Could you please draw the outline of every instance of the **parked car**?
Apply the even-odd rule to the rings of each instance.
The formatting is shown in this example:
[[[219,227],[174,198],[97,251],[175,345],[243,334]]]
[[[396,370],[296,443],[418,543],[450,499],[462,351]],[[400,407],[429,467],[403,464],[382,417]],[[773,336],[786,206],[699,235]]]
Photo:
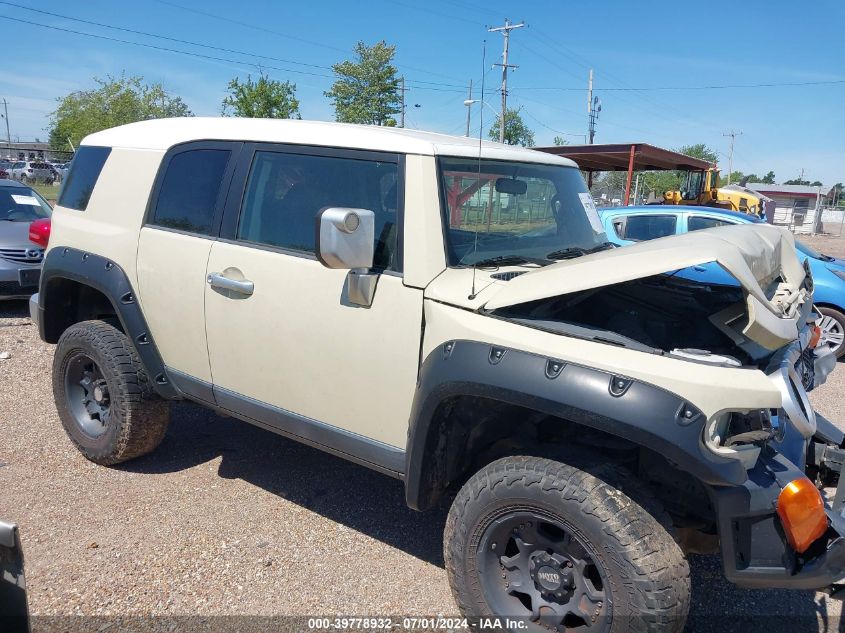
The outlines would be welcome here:
[[[30,633],[30,627],[24,565],[24,557],[18,528],[16,524],[0,520],[0,624],[4,633]]]
[[[44,249],[29,241],[30,225],[33,221],[51,216],[52,208],[42,196],[28,186],[11,180],[0,181],[0,299],[14,299],[27,298],[37,291]]]
[[[166,435],[171,399],[188,399],[400,479],[408,506],[424,511],[455,495],[444,531],[444,564],[457,605],[465,616],[518,616],[536,630],[645,630],[668,633],[682,630],[691,599],[686,551],[721,551],[726,578],[744,587],[828,588],[845,578],[845,517],[822,498],[813,481],[842,457],[843,433],[811,408],[805,392],[823,382],[836,363],[828,347],[815,347],[819,329],[812,323],[811,282],[796,253],[791,235],[771,226],[722,228],[729,241],[705,231],[618,249],[609,244],[585,182],[573,161],[528,149],[404,129],[306,121],[198,117],[144,121],[96,133],[83,139],[56,207],[38,295],[30,300],[30,312],[43,340],[54,344],[53,391],[61,424],[82,455],[106,467],[150,453]],[[741,280],[742,289],[675,279],[671,270],[717,260]],[[495,197],[496,213],[484,212]]]
[[[655,238],[722,226],[742,224],[766,224],[763,220],[747,214],[706,207],[684,207],[649,205],[601,209],[601,215],[609,240],[619,245],[626,245]],[[822,314],[819,323],[822,333],[822,343],[827,345],[839,359],[845,355],[845,260],[822,254],[796,239],[796,248],[803,258],[807,258],[814,283],[813,299],[816,309]],[[680,272],[677,276],[711,283],[739,285],[737,281],[720,266],[714,263],[706,263]]]
[[[67,174],[69,166],[69,163],[51,163],[52,167],[56,170],[57,174],[57,179],[59,182],[63,181]]]
[[[35,184],[37,182],[42,182],[47,184],[51,184],[55,181],[56,175],[51,166],[44,161],[19,161],[14,163],[9,171],[10,177],[23,183]]]

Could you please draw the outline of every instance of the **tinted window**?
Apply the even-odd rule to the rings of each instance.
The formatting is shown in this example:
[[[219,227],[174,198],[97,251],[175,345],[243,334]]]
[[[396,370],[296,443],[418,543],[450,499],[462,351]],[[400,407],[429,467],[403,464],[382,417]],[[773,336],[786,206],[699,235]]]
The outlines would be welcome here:
[[[381,268],[398,268],[396,261],[398,193],[398,167],[396,163],[357,159],[272,152],[256,152],[248,180],[237,235],[242,240],[312,253],[315,251],[316,217],[320,210],[327,207],[346,207],[372,210],[375,215],[375,251],[374,266]]]
[[[713,228],[727,225],[732,223],[712,218],[700,216],[690,216],[688,219],[688,231],[692,231]]]
[[[164,227],[209,235],[212,231],[214,222],[214,214],[224,172],[230,156],[230,150],[199,149],[176,153],[168,163],[158,196],[152,223]]]
[[[59,198],[58,205],[68,208],[84,211],[88,203],[104,164],[112,149],[105,147],[84,146],[79,148],[72,162],[72,166],[61,190]]]
[[[625,226],[625,239],[639,241],[644,241],[675,234],[676,219],[675,216],[663,215],[634,215],[627,218]]]

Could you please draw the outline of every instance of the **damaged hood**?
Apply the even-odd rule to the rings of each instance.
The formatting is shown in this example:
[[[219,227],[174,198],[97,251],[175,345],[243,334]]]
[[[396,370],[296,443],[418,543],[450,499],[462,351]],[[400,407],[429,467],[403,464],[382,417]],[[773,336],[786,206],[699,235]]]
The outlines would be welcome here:
[[[784,229],[767,225],[736,225],[722,227],[662,238],[559,262],[523,273],[508,281],[494,281],[485,287],[472,307],[490,311],[552,297],[630,281],[715,261],[734,277],[745,291],[747,307],[747,321],[737,324],[746,337],[771,350],[777,349],[795,339],[797,326],[802,325],[811,308],[811,284],[805,284],[806,273],[796,254],[792,235]],[[462,296],[455,296],[455,303],[465,304],[466,288],[461,288]]]

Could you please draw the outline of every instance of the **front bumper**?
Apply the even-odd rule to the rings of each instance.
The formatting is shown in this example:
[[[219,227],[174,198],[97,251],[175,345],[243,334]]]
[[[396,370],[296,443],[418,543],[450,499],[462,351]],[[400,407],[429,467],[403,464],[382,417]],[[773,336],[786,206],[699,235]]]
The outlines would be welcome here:
[[[816,543],[803,555],[796,554],[788,545],[776,511],[777,498],[784,486],[793,480],[805,476],[804,472],[781,454],[767,447],[756,467],[749,472],[749,480],[741,486],[714,490],[714,500],[717,511],[724,572],[727,579],[741,587],[752,588],[783,588],[821,590],[830,589],[845,582],[845,518],[826,503],[826,511],[830,524],[824,543]]]

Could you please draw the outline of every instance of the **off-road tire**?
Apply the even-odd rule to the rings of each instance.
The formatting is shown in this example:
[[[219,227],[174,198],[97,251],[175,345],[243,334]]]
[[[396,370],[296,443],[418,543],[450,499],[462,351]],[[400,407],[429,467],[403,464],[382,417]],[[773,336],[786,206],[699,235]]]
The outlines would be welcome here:
[[[555,514],[593,553],[596,564],[604,568],[609,590],[609,630],[614,633],[629,632],[675,633],[683,630],[689,609],[690,591],[689,565],[672,535],[669,517],[643,484],[611,465],[583,466],[584,470],[553,460],[535,457],[516,456],[499,459],[473,475],[457,494],[448,516],[444,532],[444,559],[453,595],[463,615],[468,618],[501,617],[514,614],[493,613],[485,598],[480,578],[479,542],[490,519],[509,505],[515,509],[537,509]]]
[[[169,403],[156,394],[144,370],[136,351],[128,338],[113,325],[103,321],[93,320],[74,324],[61,335],[55,351],[52,376],[54,396],[60,418],[67,434],[82,454],[91,461],[103,465],[113,465],[142,456],[154,450],[164,438],[169,420]],[[110,399],[110,415],[101,436],[93,437],[84,432],[69,404],[65,378],[68,365],[79,353],[86,355],[97,364],[106,382]]]

